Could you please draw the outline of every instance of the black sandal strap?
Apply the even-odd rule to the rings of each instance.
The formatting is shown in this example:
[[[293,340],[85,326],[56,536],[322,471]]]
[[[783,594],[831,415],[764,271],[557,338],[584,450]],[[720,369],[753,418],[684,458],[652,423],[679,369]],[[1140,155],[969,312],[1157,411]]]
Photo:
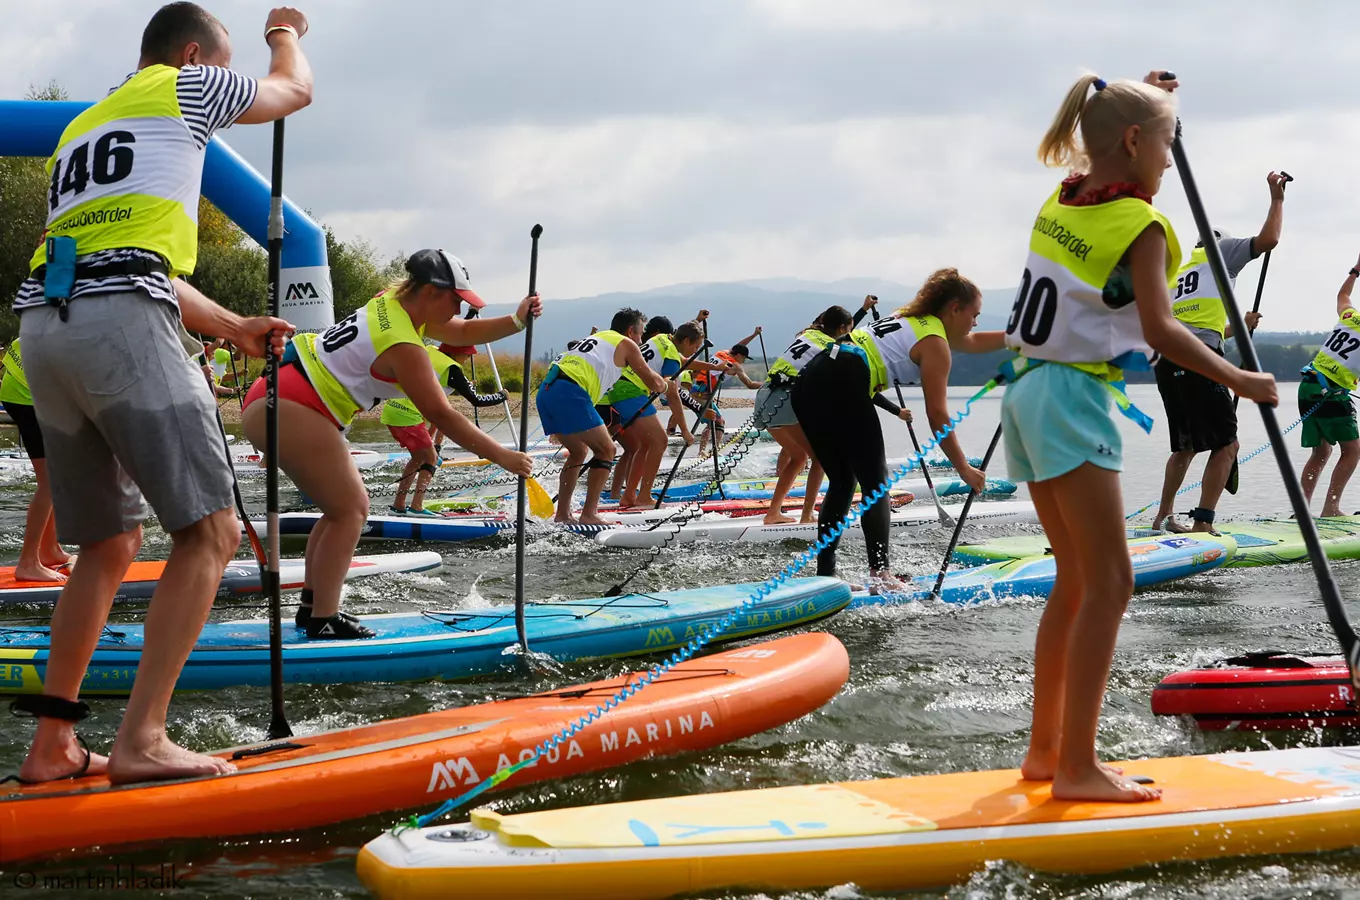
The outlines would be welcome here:
[[[83,701],[71,701],[51,695],[39,694],[35,695],[21,695],[11,702],[10,707],[11,713],[17,717],[50,718],[74,723],[82,720],[90,715],[90,707]]]

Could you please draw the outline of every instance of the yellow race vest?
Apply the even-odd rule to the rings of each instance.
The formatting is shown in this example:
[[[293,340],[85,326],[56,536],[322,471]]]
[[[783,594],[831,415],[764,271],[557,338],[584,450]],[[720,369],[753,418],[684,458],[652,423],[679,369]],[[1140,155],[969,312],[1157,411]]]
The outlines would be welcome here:
[[[13,403],[32,406],[33,402],[22,362],[20,341],[17,337],[6,349],[0,362],[3,366],[4,375],[3,382],[0,382],[0,403]]]
[[[178,68],[155,64],[139,71],[109,96],[82,112],[68,124],[45,168],[49,177],[47,235],[74,237],[78,255],[119,248],[138,248],[159,254],[167,261],[171,277],[192,273],[197,259],[197,213],[204,155],[182,117],[177,96]],[[45,262],[45,246],[41,244],[31,259],[30,271]]]
[[[379,420],[382,424],[400,427],[425,424],[426,420],[409,398],[404,396],[386,400],[383,404]],[[437,379],[447,395],[451,395],[455,391],[449,385],[452,369],[456,367],[461,373],[462,369],[460,364],[435,347],[427,345],[425,349],[431,360]]]
[[[614,362],[617,345],[625,339],[624,335],[612,330],[604,330],[568,345],[569,349],[556,361],[557,367],[587,392],[592,404],[599,404],[602,398],[622,376],[622,368]]]
[[[320,334],[297,334],[289,343],[314,388],[332,414],[341,425],[347,425],[359,411],[375,407],[383,400],[405,396],[398,383],[377,378],[370,369],[378,357],[389,348],[405,342],[423,347],[423,327],[417,330],[396,295],[397,289],[393,287],[369,301],[366,305]]]
[[[1226,311],[1215,282],[1205,248],[1199,247],[1192,251],[1188,263],[1178,271],[1169,286],[1171,294],[1173,314],[1207,345],[1214,349],[1221,349],[1227,322]]]
[[[1313,360],[1312,367],[1338,385],[1349,391],[1355,391],[1360,384],[1360,313],[1354,308],[1347,308]],[[8,368],[8,354],[5,363]]]
[[[1059,202],[1061,187],[1047,199],[1032,227],[1028,260],[1006,330],[1006,345],[1030,359],[1066,363],[1114,383],[1123,377],[1114,360],[1134,358],[1129,354],[1151,355],[1144,337],[1126,268],[1119,266],[1131,244],[1150,224],[1159,223],[1164,230],[1168,247],[1166,270],[1168,281],[1179,268],[1180,246],[1168,219],[1147,202],[1129,197],[1089,206],[1068,206]]]
[[[801,333],[768,370],[768,376],[781,376],[786,380],[792,380],[820,351],[827,349],[835,340],[816,328],[808,328]]]
[[[910,359],[910,352],[921,339],[931,336],[947,337],[942,323],[938,317],[930,315],[903,318],[895,316],[882,319],[867,329],[858,329],[850,333],[850,342],[862,349],[870,370],[870,395],[876,395],[892,385],[920,384],[921,378],[920,367]]]

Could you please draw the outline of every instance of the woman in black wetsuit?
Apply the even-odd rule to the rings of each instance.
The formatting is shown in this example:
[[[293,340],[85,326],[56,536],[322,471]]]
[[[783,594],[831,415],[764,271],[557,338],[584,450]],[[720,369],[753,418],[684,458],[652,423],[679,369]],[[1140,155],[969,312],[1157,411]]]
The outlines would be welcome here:
[[[982,305],[981,291],[955,269],[942,269],[931,275],[908,306],[820,352],[793,381],[792,401],[798,420],[830,482],[819,515],[819,537],[826,534],[847,515],[857,486],[867,495],[887,480],[886,452],[877,406],[908,422],[912,415],[880,394],[894,384],[922,384],[931,433],[938,433],[948,422],[947,390],[952,348],[975,354],[1003,349],[1003,331],[971,333]],[[903,591],[906,585],[889,571],[889,504],[881,499],[860,519],[867,545],[872,592]],[[986,480],[983,473],[969,464],[952,432],[939,445],[965,483],[980,492]],[[818,575],[835,575],[836,540],[818,555]]]

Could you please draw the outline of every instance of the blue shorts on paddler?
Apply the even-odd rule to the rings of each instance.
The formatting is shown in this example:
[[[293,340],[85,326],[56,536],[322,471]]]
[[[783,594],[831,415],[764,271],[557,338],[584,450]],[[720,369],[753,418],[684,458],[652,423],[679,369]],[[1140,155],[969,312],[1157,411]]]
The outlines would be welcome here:
[[[604,421],[596,410],[587,391],[563,373],[554,365],[537,391],[536,404],[543,431],[547,435],[576,434],[604,425]]]
[[[657,410],[655,406],[649,399],[648,394],[613,401],[611,405],[621,419],[621,423],[628,423],[636,414],[639,419],[657,415]]]
[[[1018,482],[1042,482],[1068,474],[1087,462],[1118,473],[1122,468],[1122,438],[1114,417],[1111,391],[1097,377],[1067,365],[1048,363],[1029,370],[1014,383],[1006,387],[1001,406],[1001,416],[1009,478]]]

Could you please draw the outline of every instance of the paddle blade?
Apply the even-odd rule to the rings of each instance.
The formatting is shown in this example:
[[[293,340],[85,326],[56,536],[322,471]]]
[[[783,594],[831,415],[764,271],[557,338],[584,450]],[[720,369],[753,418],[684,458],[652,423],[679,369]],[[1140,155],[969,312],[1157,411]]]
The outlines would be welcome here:
[[[547,519],[553,517],[555,510],[553,501],[543,486],[534,477],[528,477],[526,483],[530,511],[533,517]]]
[[[1240,472],[1238,460],[1234,460],[1232,468],[1226,485],[1226,489],[1229,494],[1235,495],[1238,493]]]

